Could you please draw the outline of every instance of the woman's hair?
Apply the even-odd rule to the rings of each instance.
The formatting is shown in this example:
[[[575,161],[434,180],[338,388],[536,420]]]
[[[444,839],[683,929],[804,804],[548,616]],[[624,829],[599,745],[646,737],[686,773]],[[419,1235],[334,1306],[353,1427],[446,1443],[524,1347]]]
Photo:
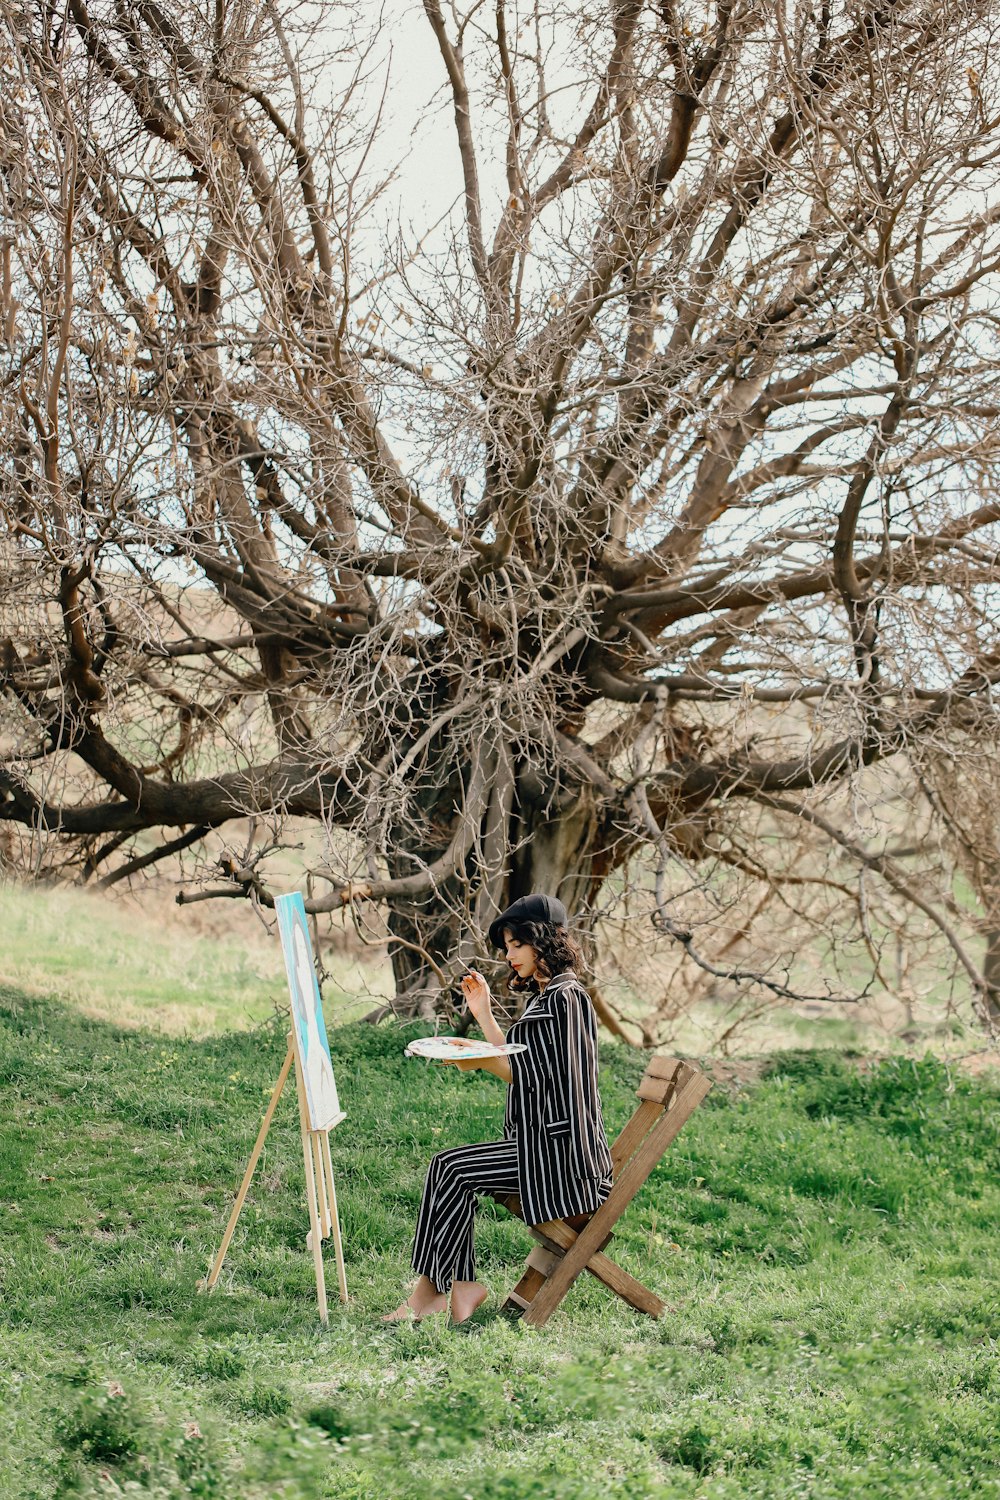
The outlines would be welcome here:
[[[514,992],[534,992],[540,990],[548,980],[557,974],[569,969],[580,972],[583,962],[581,951],[576,941],[566,928],[547,923],[529,922],[512,924],[503,930],[512,932],[516,941],[530,946],[534,949],[539,969],[539,975],[523,979],[511,970],[508,981],[509,987]]]

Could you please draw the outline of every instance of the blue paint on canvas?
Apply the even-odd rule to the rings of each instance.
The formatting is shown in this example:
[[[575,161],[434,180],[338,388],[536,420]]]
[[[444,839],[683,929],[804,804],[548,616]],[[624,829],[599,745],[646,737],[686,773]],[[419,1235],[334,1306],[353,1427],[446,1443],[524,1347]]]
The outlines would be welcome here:
[[[275,904],[290,993],[292,1019],[298,1041],[298,1049],[302,1064],[310,1127],[315,1130],[328,1129],[342,1113],[335,1080],[331,1055],[313,957],[313,952],[302,895],[298,892],[277,897]]]

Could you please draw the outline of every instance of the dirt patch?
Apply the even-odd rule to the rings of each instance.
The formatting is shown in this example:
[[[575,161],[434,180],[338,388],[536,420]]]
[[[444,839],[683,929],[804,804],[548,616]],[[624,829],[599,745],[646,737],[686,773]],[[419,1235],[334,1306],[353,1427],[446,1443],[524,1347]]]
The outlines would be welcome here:
[[[724,1087],[730,1092],[736,1092],[750,1085],[760,1081],[768,1067],[768,1058],[748,1058],[738,1059],[724,1058],[722,1059],[699,1059],[699,1066],[715,1085]]]
[[[956,1060],[963,1069],[974,1076],[986,1074],[996,1074],[1000,1068],[1000,1051],[983,1050],[965,1056]]]

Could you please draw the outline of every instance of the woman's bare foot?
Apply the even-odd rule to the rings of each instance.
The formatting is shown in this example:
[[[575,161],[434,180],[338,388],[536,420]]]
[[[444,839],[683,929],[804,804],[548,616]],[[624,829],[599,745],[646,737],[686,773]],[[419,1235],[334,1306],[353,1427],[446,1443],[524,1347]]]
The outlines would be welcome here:
[[[418,1321],[423,1318],[446,1310],[448,1303],[447,1295],[439,1292],[432,1282],[427,1277],[422,1275],[408,1298],[393,1311],[383,1316],[382,1321],[389,1323],[404,1321]]]
[[[478,1308],[488,1295],[488,1288],[477,1282],[454,1281],[451,1291],[451,1318],[453,1323],[458,1324],[464,1322]]]

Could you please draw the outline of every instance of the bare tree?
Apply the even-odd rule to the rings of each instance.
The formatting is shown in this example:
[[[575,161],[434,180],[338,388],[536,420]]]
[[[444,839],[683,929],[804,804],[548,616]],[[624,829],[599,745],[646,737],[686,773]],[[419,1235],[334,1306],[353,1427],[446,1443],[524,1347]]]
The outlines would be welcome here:
[[[1000,658],[986,626],[997,577],[997,273],[1000,263],[996,6],[987,0],[839,0],[817,7],[772,0],[547,9],[539,0],[460,8],[422,0],[455,136],[434,138],[437,171],[455,173],[454,204],[434,225],[377,165],[409,122],[393,119],[382,34],[360,39],[367,8],[340,7],[349,35],[335,36],[327,8],[266,2],[2,4],[0,140],[3,319],[4,741],[0,817],[77,867],[114,881],[241,819],[303,815],[330,830],[326,858],[313,862],[315,912],[384,904],[401,1005],[416,1007],[451,977],[450,956],[506,899],[532,887],[558,891],[584,927],[636,857],[653,861],[647,913],[709,973],[755,979],[705,927],[692,931],[676,891],[748,856],[761,870],[804,829],[836,840],[863,870],[875,857],[824,814],[822,799],[875,764],[916,748],[964,704],[989,717]],[[269,903],[267,842],[236,847],[191,899],[226,895]],[[790,991],[780,965],[761,976],[776,994]]]

